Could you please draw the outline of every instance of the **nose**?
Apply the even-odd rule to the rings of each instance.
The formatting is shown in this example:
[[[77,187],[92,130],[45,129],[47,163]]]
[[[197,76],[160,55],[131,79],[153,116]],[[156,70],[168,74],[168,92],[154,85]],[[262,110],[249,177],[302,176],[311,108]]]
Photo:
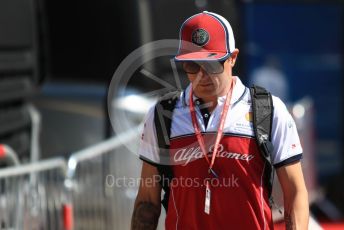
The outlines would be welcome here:
[[[209,83],[213,81],[212,80],[208,73],[202,68],[201,67],[196,76],[196,78],[198,83],[203,84]]]
[[[202,69],[202,65],[199,71],[198,70],[197,77],[201,78],[199,79],[204,79],[205,81],[205,78],[210,78],[210,77],[206,70],[205,71],[203,67]]]

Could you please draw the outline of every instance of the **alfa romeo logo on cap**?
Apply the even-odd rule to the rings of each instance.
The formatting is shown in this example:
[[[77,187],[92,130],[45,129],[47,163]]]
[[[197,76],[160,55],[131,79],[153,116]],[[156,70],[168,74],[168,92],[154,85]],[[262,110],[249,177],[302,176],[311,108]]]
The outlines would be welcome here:
[[[204,46],[209,40],[209,35],[207,31],[203,29],[197,29],[193,31],[192,36],[192,42],[197,45],[200,46]]]

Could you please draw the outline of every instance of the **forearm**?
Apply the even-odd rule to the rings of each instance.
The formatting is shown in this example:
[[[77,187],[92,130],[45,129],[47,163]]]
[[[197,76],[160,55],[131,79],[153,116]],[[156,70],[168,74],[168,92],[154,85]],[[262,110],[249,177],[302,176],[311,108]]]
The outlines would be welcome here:
[[[148,201],[139,201],[135,206],[132,218],[131,226],[131,230],[155,230],[157,227],[161,209],[161,206]]]
[[[294,196],[289,197],[285,197],[284,207],[285,211],[284,212],[284,216],[286,228],[286,230],[295,230],[293,229],[302,230],[307,230],[308,228],[309,214],[309,208],[307,191],[305,189],[304,191],[300,191],[295,193]]]
[[[137,197],[136,198],[131,224],[131,230],[155,230],[157,227],[160,214],[161,210],[161,192],[162,188],[158,180],[156,180],[156,175],[159,175],[157,168],[145,162],[144,162],[142,166],[140,185]]]

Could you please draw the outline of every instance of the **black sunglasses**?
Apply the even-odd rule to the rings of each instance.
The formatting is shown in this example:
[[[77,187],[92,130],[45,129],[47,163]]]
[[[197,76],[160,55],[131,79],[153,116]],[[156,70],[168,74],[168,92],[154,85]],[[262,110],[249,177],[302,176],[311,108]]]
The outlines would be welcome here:
[[[209,74],[218,74],[223,73],[224,69],[224,62],[226,61],[220,61],[202,62],[195,62],[189,61],[187,62],[183,62],[183,70],[187,73],[191,74],[195,74],[199,72],[201,68]]]

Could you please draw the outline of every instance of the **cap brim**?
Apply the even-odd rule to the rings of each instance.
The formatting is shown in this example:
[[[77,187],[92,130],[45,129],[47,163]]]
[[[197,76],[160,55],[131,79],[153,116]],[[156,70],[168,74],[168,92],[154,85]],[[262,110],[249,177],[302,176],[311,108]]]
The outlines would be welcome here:
[[[226,60],[230,55],[230,53],[216,52],[206,52],[202,51],[204,52],[193,52],[185,54],[176,55],[174,59],[176,60],[174,61],[219,61]]]

